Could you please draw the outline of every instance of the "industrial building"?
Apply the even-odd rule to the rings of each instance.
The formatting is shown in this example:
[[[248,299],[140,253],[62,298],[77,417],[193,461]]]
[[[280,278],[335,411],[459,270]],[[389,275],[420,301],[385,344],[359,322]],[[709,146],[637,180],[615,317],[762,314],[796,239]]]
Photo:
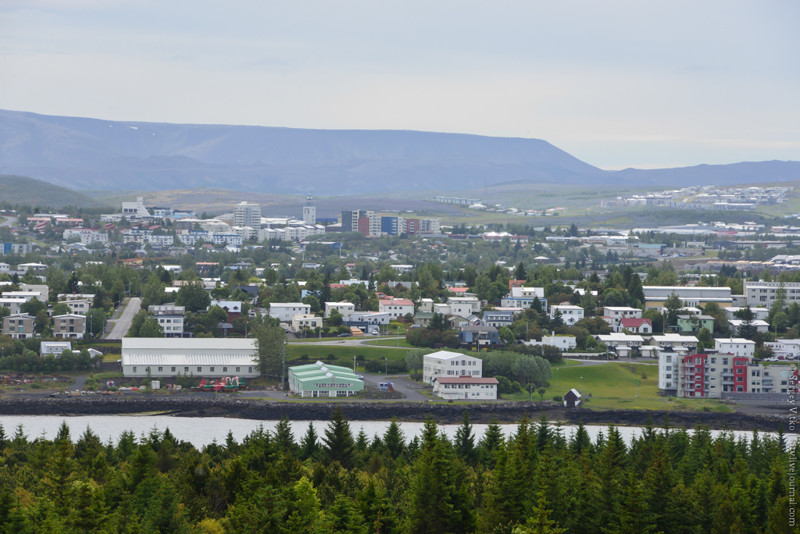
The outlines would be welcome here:
[[[256,340],[252,338],[123,338],[121,359],[123,376],[130,377],[174,377],[178,375],[193,375],[197,377],[219,377],[226,376],[255,377],[259,376]]]
[[[290,391],[294,394],[303,397],[351,397],[364,389],[364,381],[350,369],[345,367],[325,364],[321,360],[311,364],[290,367],[288,375]]]

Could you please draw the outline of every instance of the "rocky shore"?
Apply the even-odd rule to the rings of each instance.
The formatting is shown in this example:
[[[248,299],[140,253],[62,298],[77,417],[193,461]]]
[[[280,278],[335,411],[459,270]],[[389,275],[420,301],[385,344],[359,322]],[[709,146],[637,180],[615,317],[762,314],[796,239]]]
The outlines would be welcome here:
[[[460,423],[465,411],[469,412],[470,420],[475,423],[487,423],[493,420],[503,423],[516,423],[526,416],[533,421],[545,416],[548,420],[574,424],[581,421],[585,424],[636,426],[648,425],[693,428],[701,424],[713,429],[777,431],[785,421],[779,416],[732,413],[656,411],[652,410],[608,410],[566,409],[554,402],[515,402],[472,404],[413,402],[345,401],[284,402],[223,396],[176,395],[172,396],[96,396],[51,398],[47,397],[8,397],[0,399],[0,415],[100,415],[153,413],[186,417],[231,417],[260,420],[274,420],[285,416],[293,420],[326,420],[337,406],[349,420],[388,420],[395,417],[403,421],[423,421],[429,417],[440,423]]]

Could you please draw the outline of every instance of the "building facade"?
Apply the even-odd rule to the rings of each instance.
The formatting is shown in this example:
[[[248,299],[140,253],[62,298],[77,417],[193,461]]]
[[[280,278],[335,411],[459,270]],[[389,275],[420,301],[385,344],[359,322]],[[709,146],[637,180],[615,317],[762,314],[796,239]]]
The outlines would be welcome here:
[[[478,377],[482,377],[482,360],[474,357],[459,353],[448,351],[440,351],[423,356],[423,383],[428,384],[432,384],[434,378],[440,377],[445,378],[460,377],[458,376]]]

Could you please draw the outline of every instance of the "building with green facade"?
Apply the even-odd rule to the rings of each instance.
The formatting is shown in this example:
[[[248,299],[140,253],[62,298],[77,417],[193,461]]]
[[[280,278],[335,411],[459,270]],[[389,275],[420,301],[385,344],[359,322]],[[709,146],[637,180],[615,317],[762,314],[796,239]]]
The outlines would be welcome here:
[[[288,375],[290,391],[294,394],[303,397],[349,397],[364,390],[364,381],[350,369],[346,367],[324,364],[321,360],[311,364],[290,367]]]

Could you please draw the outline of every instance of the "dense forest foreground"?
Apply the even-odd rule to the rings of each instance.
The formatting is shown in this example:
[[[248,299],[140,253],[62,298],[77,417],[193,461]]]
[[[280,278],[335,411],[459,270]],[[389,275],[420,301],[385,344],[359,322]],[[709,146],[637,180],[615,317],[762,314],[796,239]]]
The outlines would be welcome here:
[[[168,430],[138,437],[127,431],[114,442],[103,443],[90,429],[75,438],[64,423],[54,440],[27,437],[22,426],[11,433],[0,427],[0,532],[231,532],[432,533],[503,532],[516,534],[569,532],[760,533],[794,532],[794,467],[800,448],[794,436],[753,434],[748,441],[725,431],[713,438],[707,429],[646,428],[628,445],[613,426],[592,442],[582,424],[569,436],[543,419],[535,423],[523,418],[508,439],[494,423],[478,441],[466,414],[453,440],[447,438],[430,419],[419,436],[405,436],[394,420],[382,436],[352,435],[348,421],[337,409],[320,436],[310,424],[304,436],[294,436],[286,418],[271,433],[259,428],[238,443],[232,436],[200,449],[176,439]]]

